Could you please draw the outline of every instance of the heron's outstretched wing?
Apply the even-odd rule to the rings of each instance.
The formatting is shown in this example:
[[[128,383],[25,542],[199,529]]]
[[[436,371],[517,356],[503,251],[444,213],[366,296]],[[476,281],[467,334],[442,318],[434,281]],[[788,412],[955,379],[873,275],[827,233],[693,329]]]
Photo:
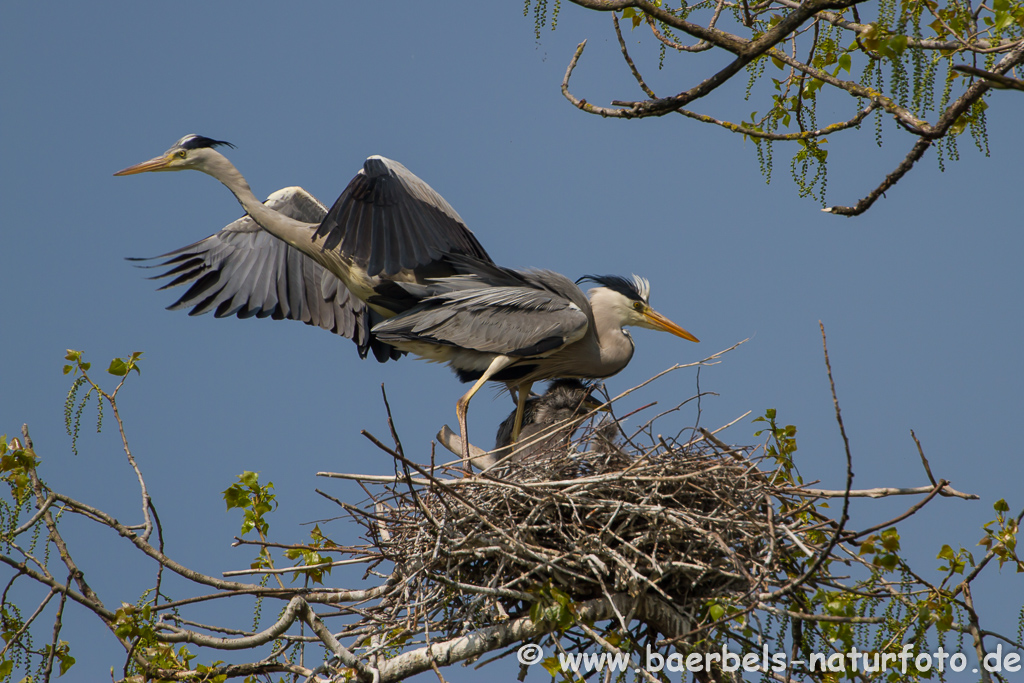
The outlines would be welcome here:
[[[366,276],[395,275],[404,269],[431,276],[431,269],[444,253],[464,254],[490,262],[489,256],[455,210],[432,188],[399,163],[380,156],[371,156],[341,194],[316,231],[314,241],[326,250],[337,250],[366,269]]]
[[[164,259],[151,267],[165,267],[169,269],[150,279],[174,278],[161,289],[187,284],[190,288],[169,309],[190,309],[189,315],[198,315],[212,311],[216,317],[232,316],[298,320],[354,340],[362,358],[372,349],[376,358],[383,361],[400,355],[394,348],[376,341],[369,330],[378,318],[364,303],[353,296],[338,278],[301,252],[262,229],[249,216],[244,216],[208,238],[153,259]],[[310,194],[297,186],[274,192],[264,204],[296,220],[316,224],[326,215],[326,208]]]
[[[407,312],[378,324],[372,330],[382,342],[421,342],[453,346],[478,352],[524,358],[544,355],[582,338],[588,327],[588,315],[575,303],[549,291],[532,287],[489,286],[472,289],[459,288],[430,297]]]

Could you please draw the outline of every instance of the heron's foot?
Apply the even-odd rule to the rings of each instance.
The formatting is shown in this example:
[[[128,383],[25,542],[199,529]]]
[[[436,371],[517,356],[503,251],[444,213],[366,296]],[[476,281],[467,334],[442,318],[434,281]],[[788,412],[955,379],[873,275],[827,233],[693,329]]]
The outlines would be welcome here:
[[[464,402],[460,399],[457,403],[457,416],[462,444],[461,455],[464,465],[465,470],[469,475],[469,463],[471,458],[470,445],[468,434],[467,416],[468,408],[468,401]]]
[[[436,436],[439,444],[457,457],[462,458],[463,446],[463,439],[454,433],[448,425],[444,425]],[[470,464],[481,470],[485,470],[495,464],[499,460],[495,454],[479,448],[472,444],[468,444],[471,457]],[[463,471],[468,470],[468,465],[463,461]]]

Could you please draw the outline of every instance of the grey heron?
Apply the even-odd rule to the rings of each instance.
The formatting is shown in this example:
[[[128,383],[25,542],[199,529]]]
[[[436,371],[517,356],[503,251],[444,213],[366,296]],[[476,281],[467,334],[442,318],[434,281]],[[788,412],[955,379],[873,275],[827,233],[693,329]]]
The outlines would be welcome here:
[[[585,384],[577,379],[558,379],[551,382],[544,394],[528,398],[525,403],[518,443],[524,444],[512,453],[514,427],[517,411],[513,411],[501,424],[497,431],[494,450],[482,464],[488,467],[509,456],[509,462],[522,462],[551,451],[557,447],[566,445],[579,424],[578,418],[601,408],[602,403],[590,397],[594,386]]]
[[[469,459],[469,443],[466,417],[470,400],[487,381],[498,381],[519,394],[511,440],[519,438],[525,405],[534,381],[556,378],[600,379],[615,375],[629,363],[635,347],[626,325],[665,331],[697,343],[699,339],[649,306],[650,284],[642,277],[586,276],[579,281],[597,284],[585,296],[577,284],[560,274],[545,270],[517,271],[469,257],[451,255],[446,259],[459,274],[423,284],[401,284],[422,301],[402,314],[374,325],[373,332],[380,341],[432,361],[449,363],[463,382],[476,382],[457,402],[457,415],[463,443],[463,458]]]
[[[369,157],[329,211],[311,195],[298,186],[277,191],[264,204],[258,200],[239,170],[215,148],[234,145],[190,133],[159,156],[114,173],[119,176],[158,171],[199,170],[217,179],[233,193],[248,215],[207,238],[159,257],[170,270],[155,277],[175,277],[166,287],[191,283],[189,290],[169,308],[189,308],[192,316],[213,310],[217,317],[237,315],[301,320],[355,340],[362,357],[371,348],[379,361],[401,355],[372,338],[371,325],[415,304],[395,282],[418,282],[452,273],[441,257],[448,253],[465,254],[489,262],[489,256],[452,207],[428,185],[397,162],[378,156]]]
[[[296,319],[326,327],[332,318],[337,332],[355,339],[363,356],[370,347],[379,359],[393,358],[392,348],[452,364],[463,381],[476,381],[456,406],[468,458],[466,415],[470,399],[487,380],[501,381],[519,393],[513,439],[518,438],[524,405],[533,381],[560,377],[603,378],[619,372],[631,359],[634,344],[622,327],[631,325],[660,329],[697,342],[693,335],[650,308],[648,281],[610,276],[584,278],[597,284],[588,297],[570,280],[550,271],[516,271],[496,266],[453,208],[428,185],[398,163],[378,156],[369,157],[329,211],[299,187],[261,204],[240,172],[216,149],[230,144],[197,135],[186,135],[162,155],[119,171],[115,176],[157,171],[198,170],[214,177],[230,189],[248,215],[209,238],[165,255],[166,276],[177,276],[169,285],[193,283],[175,307],[192,307],[192,315],[212,310],[218,315],[252,315]],[[310,299],[318,283],[327,310],[316,313]]]

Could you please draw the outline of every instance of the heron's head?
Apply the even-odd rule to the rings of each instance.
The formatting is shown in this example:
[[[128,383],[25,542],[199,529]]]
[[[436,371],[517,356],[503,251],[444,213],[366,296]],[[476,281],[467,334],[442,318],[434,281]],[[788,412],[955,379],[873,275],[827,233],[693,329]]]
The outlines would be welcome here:
[[[194,134],[189,134],[179,140],[169,149],[161,155],[149,160],[129,167],[117,172],[115,176],[131,175],[146,172],[169,171],[175,171],[192,169],[204,171],[212,164],[224,158],[214,148],[220,146],[235,147],[231,143],[220,141]]]
[[[589,281],[599,285],[588,292],[588,296],[595,313],[599,310],[611,314],[617,318],[621,326],[634,326],[663,331],[693,342],[700,342],[697,338],[686,330],[653,309],[649,304],[650,286],[648,280],[635,275],[630,279],[619,276],[597,276],[591,275],[582,277],[578,282]]]

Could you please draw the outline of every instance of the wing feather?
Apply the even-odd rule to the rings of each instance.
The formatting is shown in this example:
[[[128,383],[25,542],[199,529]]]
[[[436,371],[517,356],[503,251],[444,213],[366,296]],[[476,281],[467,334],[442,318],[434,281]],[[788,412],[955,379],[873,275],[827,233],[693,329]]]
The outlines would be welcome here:
[[[489,256],[455,210],[428,185],[399,163],[379,156],[372,156],[347,186],[321,223],[314,237],[325,250],[338,250],[364,268],[368,276],[393,275],[404,269],[412,270],[431,265],[445,253],[463,254],[489,261]]]
[[[374,326],[373,331],[383,342],[422,342],[450,345],[482,352],[526,358],[545,354],[581,338],[589,327],[586,313],[570,300],[544,290],[525,287],[485,287],[473,289],[462,289],[432,296],[409,311]]]
[[[150,279],[174,278],[159,289],[188,285],[187,291],[169,309],[189,309],[189,315],[199,315],[213,310],[216,317],[235,316],[242,318],[253,316],[297,320],[354,340],[363,358],[371,348],[379,360],[400,357],[396,350],[377,341],[370,333],[372,323],[368,307],[350,293],[339,279],[303,253],[260,228],[250,217],[244,216],[210,237],[158,257],[159,263],[142,266],[149,268],[169,268]],[[299,221],[318,224],[327,213],[326,208],[301,188],[292,187],[273,193],[265,203],[271,208]]]

